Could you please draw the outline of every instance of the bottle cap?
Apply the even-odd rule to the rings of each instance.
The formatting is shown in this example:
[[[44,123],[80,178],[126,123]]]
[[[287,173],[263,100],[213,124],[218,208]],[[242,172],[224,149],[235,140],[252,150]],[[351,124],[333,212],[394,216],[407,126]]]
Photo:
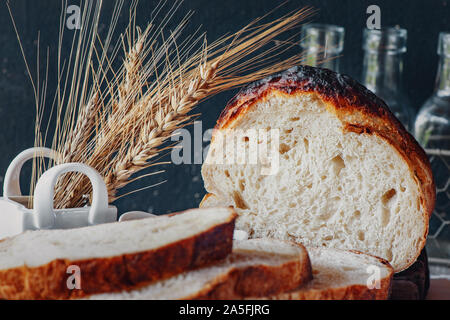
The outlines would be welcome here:
[[[407,51],[407,30],[396,27],[389,27],[387,28],[383,28],[379,30],[374,30],[364,29],[364,33],[363,50],[371,52],[386,52],[394,54],[399,53],[403,53]]]
[[[310,23],[312,24],[307,24],[302,27],[301,43],[302,48],[312,51],[320,51],[326,54],[339,54],[343,51],[344,47],[344,42],[345,30],[343,27],[335,25],[324,24]]]

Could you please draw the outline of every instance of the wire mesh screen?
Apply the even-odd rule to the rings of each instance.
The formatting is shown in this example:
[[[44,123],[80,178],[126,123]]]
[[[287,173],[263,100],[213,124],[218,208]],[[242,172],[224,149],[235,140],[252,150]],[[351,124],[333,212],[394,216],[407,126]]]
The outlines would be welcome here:
[[[435,209],[430,220],[430,226],[427,247],[428,255],[437,262],[441,262],[450,263],[450,174],[450,150],[428,149],[426,151],[429,156],[436,184],[436,205]]]

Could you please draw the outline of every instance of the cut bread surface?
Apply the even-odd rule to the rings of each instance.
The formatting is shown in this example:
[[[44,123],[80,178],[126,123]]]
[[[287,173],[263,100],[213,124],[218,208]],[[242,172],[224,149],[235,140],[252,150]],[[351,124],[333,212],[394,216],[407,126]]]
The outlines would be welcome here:
[[[429,163],[422,149],[387,109],[382,101],[355,82],[327,70],[302,67],[258,83],[242,91],[227,107],[219,119],[202,172],[206,190],[213,195],[203,201],[202,206],[218,205],[235,207],[238,213],[237,228],[247,231],[254,238],[269,237],[300,242],[306,245],[358,250],[388,259],[396,271],[401,271],[413,263],[424,246],[428,229],[428,220],[434,206],[435,192]],[[258,161],[255,165],[248,158],[245,164],[227,159],[234,156],[218,137],[220,132],[228,141],[241,141],[242,149],[233,152],[250,157],[252,139],[244,135],[254,129],[260,132],[267,132],[268,150],[276,142],[268,132],[275,129],[280,133],[276,154],[258,154]],[[280,168],[274,174],[264,175],[263,170],[267,163],[278,163]],[[258,145],[264,142],[258,139]]]
[[[117,291],[134,286],[143,282],[150,282],[162,279],[224,258],[231,252],[235,213],[232,208],[191,209],[182,213],[140,220],[106,224],[76,229],[31,231],[0,242],[0,298],[13,299],[63,299],[75,296],[82,296],[94,293]],[[68,277],[67,268],[72,265],[79,266],[82,290],[69,290],[66,283]]]
[[[192,271],[187,272],[133,291],[110,294],[93,295],[88,299],[103,300],[119,299],[132,300],[168,300],[191,299],[239,299],[251,296],[258,297],[276,294],[293,289],[308,282],[311,278],[311,268],[308,254],[303,246],[283,241],[264,239],[251,239],[253,240],[235,241],[232,254],[221,262]]]
[[[272,299],[291,300],[383,300],[388,299],[393,275],[393,269],[386,260],[381,259],[361,253],[329,248],[320,248],[308,247],[307,250],[310,256],[313,272],[313,280],[300,288],[271,297]]]
[[[58,259],[82,260],[87,259],[108,257],[150,250],[190,237],[217,225],[230,221],[233,214],[230,209],[216,208],[204,210],[190,210],[174,216],[161,216],[157,218],[106,224],[76,229],[64,230],[32,231],[0,242],[0,269],[7,269],[21,266],[36,267]]]

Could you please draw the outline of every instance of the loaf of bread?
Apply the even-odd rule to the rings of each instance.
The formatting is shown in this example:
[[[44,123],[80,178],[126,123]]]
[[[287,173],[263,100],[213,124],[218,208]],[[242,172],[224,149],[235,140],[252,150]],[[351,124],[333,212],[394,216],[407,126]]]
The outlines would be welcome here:
[[[311,246],[357,250],[384,258],[390,262],[396,272],[406,269],[415,261],[425,244],[428,228],[428,221],[435,204],[435,188],[429,162],[424,151],[389,110],[385,103],[364,87],[350,78],[325,69],[300,66],[253,84],[242,90],[227,106],[217,122],[207,157],[202,169],[205,188],[210,194],[202,206],[233,206],[238,213],[237,228],[247,231],[252,238],[268,237],[299,242]],[[258,162],[251,162],[256,153]],[[235,141],[230,149],[229,141]]]
[[[241,299],[247,297],[261,297],[275,295],[306,284],[311,278],[311,267],[308,255],[304,247],[296,244],[277,240],[261,239],[236,241],[233,248],[233,252],[224,260],[215,264],[181,274],[173,277],[135,290],[112,294],[105,294],[93,295],[88,299],[99,300],[163,300],[198,299]]]
[[[231,253],[235,218],[235,210],[224,208],[194,209],[181,213],[140,220],[105,224],[76,229],[31,231],[0,242],[0,299],[62,299],[77,298],[98,293],[127,290],[170,277],[201,266],[223,259]],[[68,286],[68,279],[77,268],[79,272],[79,282],[80,288]]]

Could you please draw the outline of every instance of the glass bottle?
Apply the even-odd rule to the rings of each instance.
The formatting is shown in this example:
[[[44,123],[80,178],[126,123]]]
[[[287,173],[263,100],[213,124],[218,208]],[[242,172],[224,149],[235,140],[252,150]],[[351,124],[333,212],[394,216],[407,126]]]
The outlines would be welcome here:
[[[304,64],[312,66],[317,66],[330,69],[336,72],[340,72],[340,59],[339,59],[344,47],[344,40],[345,32],[344,28],[336,25],[320,24],[313,23],[315,24],[307,24],[302,27],[301,46],[304,52],[305,58]]]
[[[449,181],[450,175],[450,70],[450,33],[441,32],[439,36],[439,40],[437,53],[440,57],[434,92],[421,108],[415,121],[414,132],[417,139],[425,149],[430,158],[433,173],[437,190],[437,198],[435,211],[430,220],[429,242],[428,246],[430,256],[441,258],[450,259],[450,185]]]
[[[402,83],[403,63],[403,58],[404,54],[407,50],[407,30],[398,28],[385,28],[378,30],[374,30],[364,29],[363,42],[364,57],[362,79],[362,83],[370,90],[386,102],[390,109],[409,131],[412,126],[413,112],[406,94],[403,91]]]

